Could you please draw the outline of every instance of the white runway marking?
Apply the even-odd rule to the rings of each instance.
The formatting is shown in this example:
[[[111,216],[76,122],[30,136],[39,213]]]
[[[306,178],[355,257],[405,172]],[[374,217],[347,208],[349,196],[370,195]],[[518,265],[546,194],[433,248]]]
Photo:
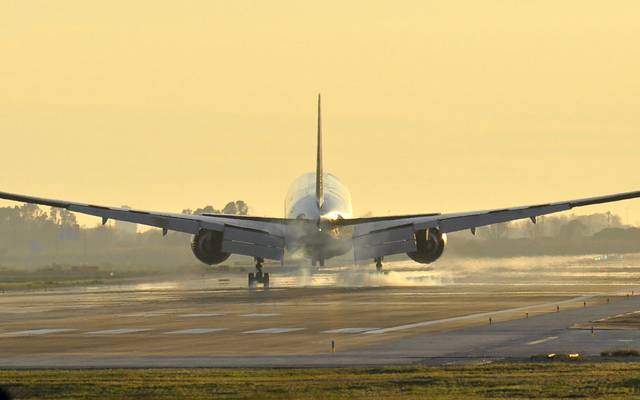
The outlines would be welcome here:
[[[135,333],[149,331],[152,329],[142,328],[118,328],[116,329],[105,330],[90,332],[87,334],[103,335],[118,334]]]
[[[527,345],[535,345],[558,339],[558,337],[556,336],[552,336],[545,338],[528,342]]]
[[[170,314],[170,312],[164,311],[151,311],[147,312],[141,312],[126,314],[122,314],[119,316],[126,317],[150,317],[161,316],[165,315]]]
[[[618,339],[619,342],[633,342],[633,340],[631,339]]]
[[[381,328],[365,327],[350,327],[346,328],[343,328],[324,331],[321,333],[361,333],[369,331],[376,330],[380,329]]]
[[[267,329],[262,329],[250,331],[248,331],[242,332],[245,334],[271,334],[284,333],[298,331],[304,330],[306,328],[265,328]]]
[[[192,313],[190,314],[184,314],[179,316],[182,317],[206,317],[219,316],[223,316],[226,314],[220,313]]]
[[[592,298],[595,296],[590,295],[588,296],[582,296],[566,300],[513,308],[486,312],[450,318],[413,323],[386,328],[363,332],[363,334],[378,334],[398,331],[436,325],[452,322],[460,321],[483,318],[494,317],[497,315],[505,314],[544,307],[551,307],[563,304],[575,302],[581,302]]]
[[[11,336],[22,336],[43,335],[48,334],[68,332],[72,331],[76,331],[78,329],[34,329],[32,330],[27,330],[12,332],[4,333],[4,335]]]
[[[193,329],[176,330],[178,331],[167,332],[164,334],[202,334],[216,332],[223,331],[226,329],[224,328],[191,328]]]
[[[249,314],[242,314],[239,316],[246,317],[269,317],[281,315],[277,313],[251,313]]]

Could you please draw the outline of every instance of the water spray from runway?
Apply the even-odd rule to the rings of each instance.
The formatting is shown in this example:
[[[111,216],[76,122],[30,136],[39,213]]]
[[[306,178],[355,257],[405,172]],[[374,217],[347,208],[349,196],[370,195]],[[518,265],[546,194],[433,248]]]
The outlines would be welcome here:
[[[313,267],[306,263],[293,263],[283,266],[271,265],[264,267],[271,275],[272,288],[311,287],[397,287],[408,286],[433,287],[457,285],[488,286],[505,284],[517,287],[535,284],[549,286],[579,286],[588,283],[594,286],[607,286],[624,285],[640,277],[640,257],[631,255],[623,257],[584,256],[495,258],[469,259],[445,256],[441,261],[430,265],[418,264],[410,260],[385,261],[383,273],[376,273],[374,265],[355,265],[351,263],[332,263],[323,267]],[[131,290],[147,292],[173,290],[198,290],[247,288],[247,272],[253,269],[248,265],[242,268],[180,277],[172,280],[159,278],[138,282],[105,286],[97,285],[81,288],[56,289],[62,291],[96,291]]]
[[[318,268],[308,267],[302,267],[289,278],[283,278],[281,283],[287,286],[323,286],[356,287],[405,286],[442,286],[453,282],[451,274],[445,270],[436,270],[414,265],[408,262],[394,262],[386,264],[388,269],[381,273],[376,272],[373,266],[353,265],[344,264]]]
[[[372,272],[374,271],[353,270],[351,271],[346,271],[336,274],[335,283],[338,286],[356,287],[381,286],[441,286],[452,283],[452,279],[449,273],[445,271],[420,271],[416,270],[412,271],[393,270],[382,273]]]
[[[303,267],[293,273],[291,277],[283,279],[282,284],[286,286],[327,286],[350,287],[411,286],[438,286],[459,284],[466,285],[491,285],[500,284],[523,285],[535,283],[549,285],[580,285],[587,281],[597,285],[600,282],[610,284],[617,280],[623,284],[640,275],[637,258],[608,257],[604,260],[600,255],[575,257],[571,256],[498,258],[472,259],[450,257],[431,265],[417,264],[409,260],[387,262],[384,266],[384,273],[376,273],[373,265],[363,265],[343,264],[317,268],[311,267]]]

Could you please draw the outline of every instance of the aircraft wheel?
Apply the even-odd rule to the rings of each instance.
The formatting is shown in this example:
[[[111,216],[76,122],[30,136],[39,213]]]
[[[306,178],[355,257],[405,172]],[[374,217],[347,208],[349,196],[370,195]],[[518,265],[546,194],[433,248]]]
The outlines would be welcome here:
[[[263,276],[263,284],[265,289],[268,289],[269,287],[270,276],[269,273],[264,273]]]
[[[248,287],[250,288],[254,288],[256,283],[256,282],[255,278],[254,273],[249,273],[248,276]]]

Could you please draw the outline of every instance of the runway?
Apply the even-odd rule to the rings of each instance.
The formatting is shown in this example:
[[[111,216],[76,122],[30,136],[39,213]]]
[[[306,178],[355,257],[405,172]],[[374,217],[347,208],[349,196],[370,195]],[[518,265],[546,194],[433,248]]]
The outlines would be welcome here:
[[[531,355],[550,352],[590,355],[615,348],[640,346],[634,330],[609,330],[569,329],[575,325],[609,316],[640,310],[640,292],[631,276],[637,272],[635,265],[598,267],[603,276],[597,279],[584,268],[584,276],[549,281],[538,273],[525,285],[513,269],[524,270],[523,266],[501,268],[502,280],[489,271],[481,279],[457,276],[451,282],[404,286],[339,286],[323,285],[251,290],[234,286],[224,287],[202,279],[192,281],[147,283],[133,285],[30,292],[6,292],[0,295],[0,368],[165,367],[248,367],[274,366],[289,367],[371,365],[421,362],[428,363],[470,362],[485,359],[528,359]],[[331,353],[332,340],[336,351]],[[575,264],[564,268],[574,270]],[[568,276],[564,270],[558,276]]]

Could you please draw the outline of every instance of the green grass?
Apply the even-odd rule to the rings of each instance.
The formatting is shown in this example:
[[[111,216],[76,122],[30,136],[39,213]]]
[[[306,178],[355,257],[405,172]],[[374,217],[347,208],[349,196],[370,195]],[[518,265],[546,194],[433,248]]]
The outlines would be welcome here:
[[[133,398],[138,399],[252,399],[447,399],[470,398],[498,399],[559,398],[595,398],[622,399],[640,396],[640,363],[498,363],[477,366],[425,367],[421,366],[331,369],[165,369],[0,371],[0,384],[17,399],[63,399],[88,398],[111,399]]]

